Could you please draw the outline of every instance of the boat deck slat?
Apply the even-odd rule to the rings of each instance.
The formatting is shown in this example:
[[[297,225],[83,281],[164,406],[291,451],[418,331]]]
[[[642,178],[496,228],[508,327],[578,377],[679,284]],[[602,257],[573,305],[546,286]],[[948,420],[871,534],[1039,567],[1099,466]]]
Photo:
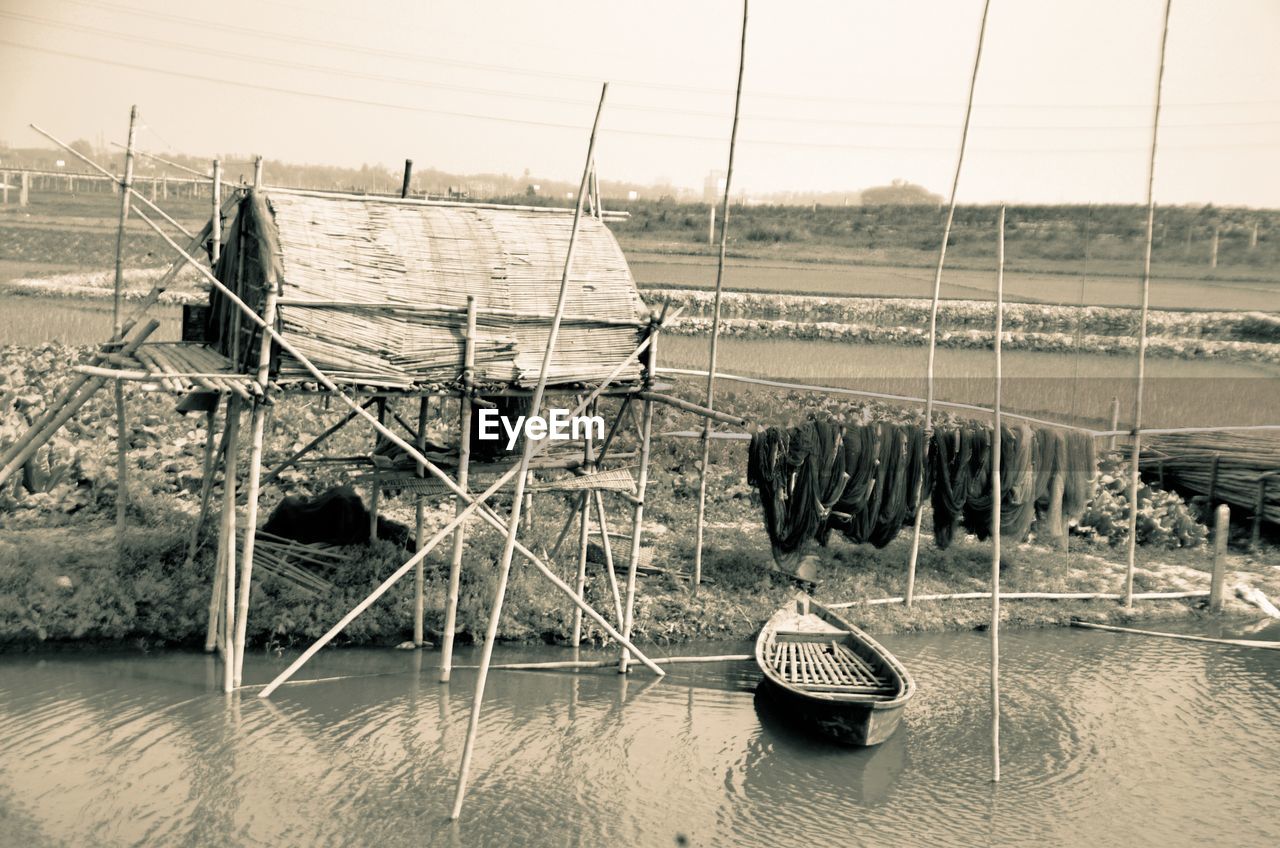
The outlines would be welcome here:
[[[866,661],[847,646],[833,640],[824,641],[821,634],[814,634],[814,639],[802,641],[793,639],[772,642],[765,656],[775,672],[787,683],[807,690],[837,693],[888,695],[896,691],[896,685],[886,677],[877,673]]]

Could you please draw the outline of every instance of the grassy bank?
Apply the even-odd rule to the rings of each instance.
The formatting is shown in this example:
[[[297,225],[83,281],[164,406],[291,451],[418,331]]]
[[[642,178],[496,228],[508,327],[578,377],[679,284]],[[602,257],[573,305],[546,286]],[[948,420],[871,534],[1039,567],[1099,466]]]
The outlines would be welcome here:
[[[212,571],[214,540],[209,537],[192,567],[185,567],[185,538],[198,504],[200,454],[204,443],[203,416],[176,416],[172,397],[129,388],[131,481],[130,530],[119,547],[113,534],[115,420],[109,392],[96,397],[36,461],[49,478],[47,491],[33,493],[8,485],[0,495],[0,647],[13,650],[52,644],[202,644]],[[634,626],[638,639],[659,643],[748,637],[794,588],[773,570],[756,498],[745,482],[745,446],[740,443],[717,443],[713,449],[703,590],[693,597],[678,579],[664,572],[641,579]],[[408,556],[390,543],[349,550],[350,562],[330,575],[335,591],[315,598],[260,572],[251,604],[249,638],[257,648],[303,644],[325,630]],[[1123,530],[1113,518],[1124,502],[1111,492],[1106,508],[1074,537],[1071,555],[1033,544],[1009,545],[1004,560],[1007,591],[1118,591],[1122,583]],[[698,446],[695,440],[664,438],[655,442],[646,520],[646,544],[652,546],[654,565],[675,572],[688,571],[692,561]],[[843,601],[901,594],[908,540],[904,534],[882,551],[837,540],[820,550],[821,597]],[[0,386],[7,400],[0,443],[12,440],[22,421],[58,391],[74,352],[54,345],[37,350],[8,348],[0,358]],[[516,566],[499,637],[522,642],[563,642],[571,630],[571,608],[550,585],[528,566]],[[764,423],[785,423],[811,413],[854,419],[869,415],[911,418],[913,412],[788,393],[721,391],[721,407]],[[1152,591],[1208,585],[1204,547],[1168,551],[1154,542],[1180,543],[1161,535],[1161,519],[1144,505],[1142,563],[1137,586]],[[921,551],[918,590],[925,594],[982,590],[988,578],[990,547],[970,539],[938,552],[927,537]],[[478,526],[469,534],[458,622],[464,642],[482,632],[493,591],[500,537]],[[857,609],[855,617],[877,631],[974,627],[986,621],[982,602]],[[317,399],[290,398],[279,402],[269,422],[266,463],[276,463],[340,416]],[[395,644],[410,633],[412,582],[406,579],[351,626],[342,637],[343,644]],[[1116,621],[1125,617],[1115,603],[1010,602],[1007,613],[1014,624],[1049,624],[1081,614]],[[313,493],[346,479],[349,471],[323,465],[286,473],[262,498],[264,515],[285,494]],[[550,548],[571,506],[559,496],[537,498],[535,526],[525,539],[535,551]],[[445,553],[440,550],[427,560],[427,630],[438,631],[443,621]],[[1279,592],[1272,548],[1259,558],[1237,555],[1230,564],[1270,594]],[[373,441],[367,430],[352,426],[329,445],[335,455],[367,454]],[[599,610],[612,610],[612,599],[599,566],[591,567],[587,597]],[[690,428],[691,419],[660,406],[655,432]],[[392,518],[411,524],[411,500],[387,498],[383,510]],[[1140,606],[1139,616],[1188,615],[1190,604]],[[427,528],[440,527],[453,512],[449,501],[432,503]],[[576,552],[571,541],[553,565],[567,579],[575,568]],[[432,438],[446,438],[452,427],[452,410],[429,430]],[[625,530],[627,507],[611,501],[612,527]],[[615,450],[634,448],[634,437],[623,429]],[[587,639],[602,642],[604,635],[588,623]]]

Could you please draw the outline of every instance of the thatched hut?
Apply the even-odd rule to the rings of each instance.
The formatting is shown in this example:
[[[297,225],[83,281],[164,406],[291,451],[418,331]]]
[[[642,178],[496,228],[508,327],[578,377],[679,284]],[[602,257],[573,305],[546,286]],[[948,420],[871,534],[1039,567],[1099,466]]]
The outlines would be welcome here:
[[[272,189],[248,191],[224,222],[224,247],[215,271],[219,279],[261,315],[268,285],[278,285],[277,330],[336,383],[394,390],[424,389],[456,383],[462,371],[468,297],[476,298],[475,383],[524,387],[536,384],[561,281],[572,222],[572,210],[433,202]],[[602,380],[637,347],[649,317],[619,245],[602,221],[586,217],[580,223],[564,318],[548,379],[552,386]],[[260,332],[216,289],[205,325],[205,341],[245,373],[255,372]],[[305,383],[311,376],[277,346],[272,365],[273,378],[281,385]],[[618,382],[633,382],[640,377],[640,365],[632,364]]]

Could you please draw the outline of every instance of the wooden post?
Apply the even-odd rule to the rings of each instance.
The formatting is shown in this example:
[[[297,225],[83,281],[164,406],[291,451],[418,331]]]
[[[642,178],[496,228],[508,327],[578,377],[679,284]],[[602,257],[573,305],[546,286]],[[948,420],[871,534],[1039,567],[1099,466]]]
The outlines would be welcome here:
[[[413,165],[412,159],[405,159],[403,178],[400,197],[403,199],[409,197]]]
[[[1000,706],[999,661],[1000,586],[1002,488],[1002,351],[1005,211],[1003,204],[999,211],[997,246],[996,308],[994,346],[995,359],[994,378],[993,432],[991,461],[992,502],[991,532],[993,547],[991,571],[990,676],[992,762],[992,782],[1000,782]]]
[[[369,511],[369,536],[370,544],[376,543],[378,539],[378,519],[380,507],[381,481],[380,473],[376,464],[371,475],[372,482]],[[379,424],[385,424],[386,416],[386,396],[380,396],[377,401],[378,415]],[[375,431],[374,438],[375,455],[380,442],[380,435]]]
[[[985,0],[969,85],[967,102],[949,200],[935,272],[930,314],[928,351],[926,373],[926,401],[923,424],[926,461],[914,484],[914,502],[920,504],[922,499],[924,470],[931,442],[934,401],[934,377],[937,331],[937,318],[946,253],[955,214],[958,186],[966,150],[976,83],[983,47],[990,0]],[[914,518],[905,594],[907,607],[913,603],[915,582],[924,510],[918,507]]]
[[[241,556],[241,570],[236,624],[234,685],[241,686],[244,654],[247,635],[247,616],[250,597],[259,500],[262,460],[267,412],[272,342],[271,334],[263,331],[259,350],[256,377],[261,394],[254,402],[251,425],[251,451],[247,489],[247,508]],[[268,272],[265,279],[266,291],[262,316],[268,326],[275,327],[279,282]]]
[[[1050,498],[1047,516],[1048,522],[1049,534],[1060,551],[1066,552],[1069,547],[1069,529],[1063,515],[1063,501],[1065,485],[1064,476],[1060,474],[1054,474],[1050,483]]]
[[[1255,250],[1258,244],[1258,239],[1259,225],[1257,221],[1254,221],[1252,225],[1249,246],[1250,251]]]
[[[224,692],[230,693],[235,688],[235,656],[234,635],[236,631],[235,616],[236,594],[236,503],[238,438],[240,411],[240,398],[233,393],[229,396],[226,426],[227,438],[227,448],[224,458],[224,492],[222,512],[222,528],[220,544],[224,581],[223,613],[224,617],[223,648],[224,672],[223,684]]]
[[[1251,533],[1251,549],[1256,551],[1260,547],[1261,537],[1261,530],[1266,508],[1266,493],[1269,474],[1263,474],[1258,477]]]
[[[1136,560],[1138,497],[1140,478],[1139,462],[1141,447],[1141,433],[1145,379],[1145,366],[1155,205],[1153,191],[1164,68],[1171,0],[1166,0],[1160,46],[1147,180],[1147,216],[1141,292],[1141,307],[1134,411],[1129,493],[1130,507],[1129,516],[1126,579],[1125,583],[1126,609],[1132,609]]]
[[[1215,223],[1213,230],[1211,242],[1210,263],[1210,269],[1217,269],[1218,260],[1220,233],[1220,224]]]
[[[478,727],[487,677],[520,523],[520,515],[529,463],[534,451],[535,439],[526,438],[519,470],[516,476],[506,539],[499,565],[494,603],[490,613],[459,775],[451,819],[457,819],[461,813]],[[567,247],[565,263],[556,306],[536,385],[530,405],[530,414],[535,415],[540,411],[567,300],[568,286],[591,166],[594,160],[595,142],[608,86],[606,82],[602,87],[601,97],[591,132],[586,159],[576,199],[576,204]]]
[[[645,399],[643,403],[641,431],[641,454],[636,487],[636,500],[633,507],[633,522],[626,584],[622,631],[623,635],[630,639],[633,621],[637,571],[641,550],[644,510],[646,497],[650,456],[654,401]],[[652,382],[657,372],[656,350],[658,328],[655,324],[650,330],[650,341],[646,382]],[[623,647],[618,668],[620,673],[627,674],[630,657],[629,650]]]
[[[457,471],[458,486],[464,490],[468,487],[470,455],[470,438],[476,338],[476,298],[469,295],[462,378],[463,391],[460,398],[459,415],[459,457]],[[444,631],[442,635],[441,682],[449,682],[451,671],[453,650],[466,524],[462,523],[454,532],[447,589]],[[460,515],[467,505],[459,497],[456,502],[455,515]]]
[[[1230,507],[1226,504],[1222,504],[1216,510],[1214,516],[1213,551],[1213,563],[1209,605],[1211,612],[1221,613],[1223,605],[1223,587],[1225,576],[1226,559],[1229,534]]]
[[[30,188],[30,174],[26,171],[22,171],[20,175],[19,194],[18,204],[21,209],[29,206]]]
[[[0,190],[3,196],[2,200],[3,204],[7,206],[9,202],[9,198],[10,182],[9,183],[10,174],[7,170],[3,172],[0,172]],[[1255,237],[1256,235],[1256,226],[1255,228]]]
[[[123,267],[127,220],[130,209],[130,191],[133,181],[134,159],[134,147],[136,138],[137,108],[135,104],[131,109],[123,178],[116,247],[113,310],[113,332],[118,339],[122,334],[122,316],[124,273]],[[118,432],[117,447],[117,484],[116,517],[117,543],[123,544],[127,520],[128,491],[127,486],[128,467],[127,463],[128,431],[123,385],[118,379],[115,384],[115,403]]]
[[[1113,396],[1111,403],[1111,412],[1110,429],[1113,433],[1109,438],[1109,450],[1115,450],[1117,446],[1117,436],[1115,433],[1119,428],[1119,424],[1120,404],[1118,396]]]
[[[723,199],[721,233],[713,307],[706,393],[706,407],[714,410],[714,386],[717,363],[718,345],[730,207],[730,195],[736,149],[744,71],[749,0],[743,0],[742,22],[737,83]],[[701,581],[702,551],[704,539],[707,475],[710,458],[710,445],[711,419],[704,419],[702,435],[702,453],[699,471],[699,496],[696,522],[692,590],[695,594]],[[645,400],[645,419],[651,420],[651,402]],[[714,234],[714,205],[712,209],[711,233]],[[634,559],[629,566],[629,574],[634,572],[635,564]],[[622,672],[626,670],[626,658],[624,653]],[[628,604],[628,621],[630,617],[630,604]]]
[[[264,161],[262,155],[255,156],[254,165],[253,187],[260,188],[264,185],[263,180]]]
[[[212,163],[212,172],[213,176],[211,185],[212,207],[212,213],[210,229],[212,240],[211,256],[212,262],[215,267],[221,255],[221,237],[222,233],[221,210],[221,167],[219,159],[214,159]]]
[[[415,567],[414,572],[415,586],[414,590],[413,639],[415,647],[421,648],[424,643],[425,588],[424,564],[420,561]],[[424,497],[420,492],[415,499],[415,550],[420,551],[425,541],[424,532],[425,517],[424,512]],[[429,407],[427,395],[420,398],[417,422],[417,446],[420,452],[425,451],[426,433]],[[419,479],[425,479],[426,473],[424,465],[417,463],[417,475]]]

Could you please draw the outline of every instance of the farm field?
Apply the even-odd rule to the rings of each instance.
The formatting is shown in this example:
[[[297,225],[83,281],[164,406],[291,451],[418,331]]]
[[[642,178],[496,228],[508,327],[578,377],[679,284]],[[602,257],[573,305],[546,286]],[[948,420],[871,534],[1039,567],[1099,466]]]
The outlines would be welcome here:
[[[926,348],[880,345],[846,345],[817,341],[721,338],[717,369],[726,373],[916,397],[925,395]],[[1144,419],[1148,427],[1203,426],[1272,423],[1280,406],[1280,367],[1247,363],[1148,359]],[[1004,355],[1004,403],[1008,411],[1105,429],[1109,424],[1112,397],[1119,398],[1122,428],[1132,415],[1135,362],[1130,358],[1102,355],[1075,355],[1029,351],[1007,351]],[[989,376],[994,362],[991,352],[941,348],[935,357],[937,400],[991,406],[993,386]],[[661,340],[660,363],[665,367],[706,369],[709,341],[704,337],[666,336]],[[746,390],[745,385],[723,381],[718,392]]]
[[[728,290],[857,296],[932,297],[934,272],[931,268],[856,264],[817,263],[739,258],[727,261],[724,286]],[[1006,300],[1056,304],[1137,307],[1140,295],[1137,264],[1131,275],[1099,274],[1080,275],[1007,271],[1005,276]],[[1183,310],[1275,310],[1280,303],[1280,283],[1252,281],[1163,279],[1153,273],[1151,308]],[[627,254],[634,275],[641,289],[714,288],[717,261],[711,257],[672,257],[649,253]],[[994,300],[994,275],[992,271],[948,268],[943,273],[942,298]]]
[[[110,337],[112,328],[112,305],[110,300],[89,300],[65,298],[44,298],[0,293],[0,344],[34,346],[50,342],[78,345],[101,343]],[[179,341],[181,334],[181,307],[156,306],[148,313],[162,322],[150,339],[154,341]],[[132,306],[126,302],[125,315],[131,314]]]

